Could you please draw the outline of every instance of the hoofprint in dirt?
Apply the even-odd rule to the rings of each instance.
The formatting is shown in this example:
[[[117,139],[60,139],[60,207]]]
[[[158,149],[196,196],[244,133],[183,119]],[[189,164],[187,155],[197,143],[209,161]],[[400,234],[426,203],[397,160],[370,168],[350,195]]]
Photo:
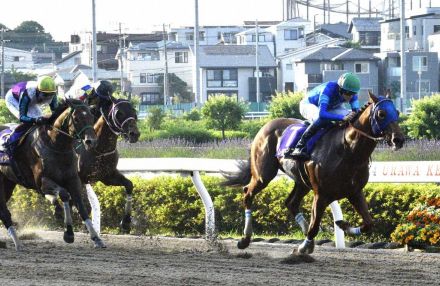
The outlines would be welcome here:
[[[108,249],[94,249],[86,234],[78,233],[73,244],[64,244],[61,232],[36,231],[30,240],[23,240],[25,251],[16,253],[3,228],[0,232],[0,241],[7,241],[7,249],[0,248],[0,285],[186,285],[415,285],[438,285],[440,278],[440,254],[414,252],[409,253],[397,250],[337,249],[318,245],[313,255],[314,262],[304,262],[309,260],[288,259],[293,246],[289,244],[275,243],[255,243],[245,251],[236,249],[236,240],[225,240],[211,245],[202,239],[196,239],[115,235],[102,235]]]

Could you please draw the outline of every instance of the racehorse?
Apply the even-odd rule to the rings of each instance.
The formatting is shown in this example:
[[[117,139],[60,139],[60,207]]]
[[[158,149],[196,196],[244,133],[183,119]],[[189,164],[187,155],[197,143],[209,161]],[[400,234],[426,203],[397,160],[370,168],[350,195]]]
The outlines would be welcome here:
[[[295,181],[294,187],[285,202],[286,206],[302,229],[306,238],[298,248],[298,252],[302,254],[311,254],[314,250],[314,239],[318,232],[322,216],[327,206],[334,201],[347,198],[362,218],[363,222],[360,227],[352,227],[345,221],[336,221],[337,225],[348,234],[356,235],[371,232],[373,225],[373,220],[368,211],[368,206],[362,190],[368,181],[370,157],[378,141],[384,140],[395,150],[403,148],[404,136],[397,122],[399,114],[389,97],[376,96],[369,91],[370,101],[356,115],[353,120],[331,128],[319,139],[311,153],[311,160],[295,160],[276,157],[277,146],[285,129],[292,124],[301,124],[302,120],[281,118],[270,121],[261,128],[254,139],[251,148],[250,158],[246,163],[240,164],[240,173],[225,175],[226,179],[223,185],[230,186],[244,186],[245,225],[244,236],[238,243],[238,248],[243,249],[249,246],[252,234],[252,221],[251,210],[253,198],[268,185],[271,180],[277,175],[279,168]],[[314,198],[311,213],[310,227],[307,223],[299,209],[301,201],[311,188],[314,193]]]
[[[97,135],[97,146],[92,150],[88,150],[84,147],[80,147],[77,151],[79,155],[79,174],[82,184],[88,184],[99,181],[106,185],[119,186],[124,186],[126,195],[125,213],[120,225],[122,232],[129,233],[131,225],[131,210],[133,183],[117,170],[119,155],[117,151],[117,141],[120,134],[131,143],[136,143],[140,135],[137,125],[137,116],[136,111],[128,100],[118,99],[111,97],[111,104],[103,104],[100,111],[101,115],[95,123],[94,128]]]
[[[74,151],[74,142],[79,138],[86,149],[92,149],[96,143],[96,135],[93,129],[93,117],[88,106],[78,100],[68,99],[55,110],[49,121],[53,126],[45,125],[31,128],[20,144],[17,146],[14,158],[22,176],[16,176],[9,165],[0,166],[0,217],[15,245],[16,250],[23,248],[12,223],[11,216],[6,204],[11,197],[15,186],[19,184],[29,189],[33,189],[42,194],[55,197],[60,197],[63,203],[65,216],[65,223],[64,242],[73,243],[74,235],[69,200],[74,201],[96,247],[106,247],[92,225],[92,224],[80,195],[81,186],[77,166],[77,157]]]

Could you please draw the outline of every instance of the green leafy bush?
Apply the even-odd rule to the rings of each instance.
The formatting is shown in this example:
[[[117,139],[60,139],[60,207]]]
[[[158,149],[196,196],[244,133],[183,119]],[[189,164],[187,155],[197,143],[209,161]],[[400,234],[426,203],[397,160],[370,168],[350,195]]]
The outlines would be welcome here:
[[[412,109],[413,109],[407,120],[405,121],[404,125],[408,130],[408,134],[411,138],[422,139],[422,138],[429,139],[440,139],[440,94],[435,95],[423,98],[422,99],[413,101]]]
[[[278,93],[273,97],[268,109],[270,113],[270,117],[274,119],[277,118],[296,118],[301,119],[302,117],[299,111],[299,104],[305,95],[301,92],[297,93],[287,92],[289,93]]]

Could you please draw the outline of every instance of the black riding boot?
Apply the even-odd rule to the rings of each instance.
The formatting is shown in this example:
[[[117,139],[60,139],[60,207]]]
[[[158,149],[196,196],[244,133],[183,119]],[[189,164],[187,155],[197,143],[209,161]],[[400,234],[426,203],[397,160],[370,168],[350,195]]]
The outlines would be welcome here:
[[[299,159],[309,159],[309,154],[307,154],[306,149],[306,144],[307,142],[321,127],[316,124],[313,124],[309,125],[296,145],[295,149],[293,151],[290,149],[286,152],[284,157],[286,158]]]

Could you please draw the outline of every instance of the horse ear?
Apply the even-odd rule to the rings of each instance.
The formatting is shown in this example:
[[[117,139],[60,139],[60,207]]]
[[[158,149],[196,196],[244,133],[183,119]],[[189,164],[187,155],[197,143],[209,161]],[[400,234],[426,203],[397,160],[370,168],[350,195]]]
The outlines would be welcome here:
[[[369,97],[372,102],[375,103],[379,100],[372,92],[371,90],[368,90]]]
[[[388,88],[385,95],[387,99],[391,99],[391,90],[389,89]]]

